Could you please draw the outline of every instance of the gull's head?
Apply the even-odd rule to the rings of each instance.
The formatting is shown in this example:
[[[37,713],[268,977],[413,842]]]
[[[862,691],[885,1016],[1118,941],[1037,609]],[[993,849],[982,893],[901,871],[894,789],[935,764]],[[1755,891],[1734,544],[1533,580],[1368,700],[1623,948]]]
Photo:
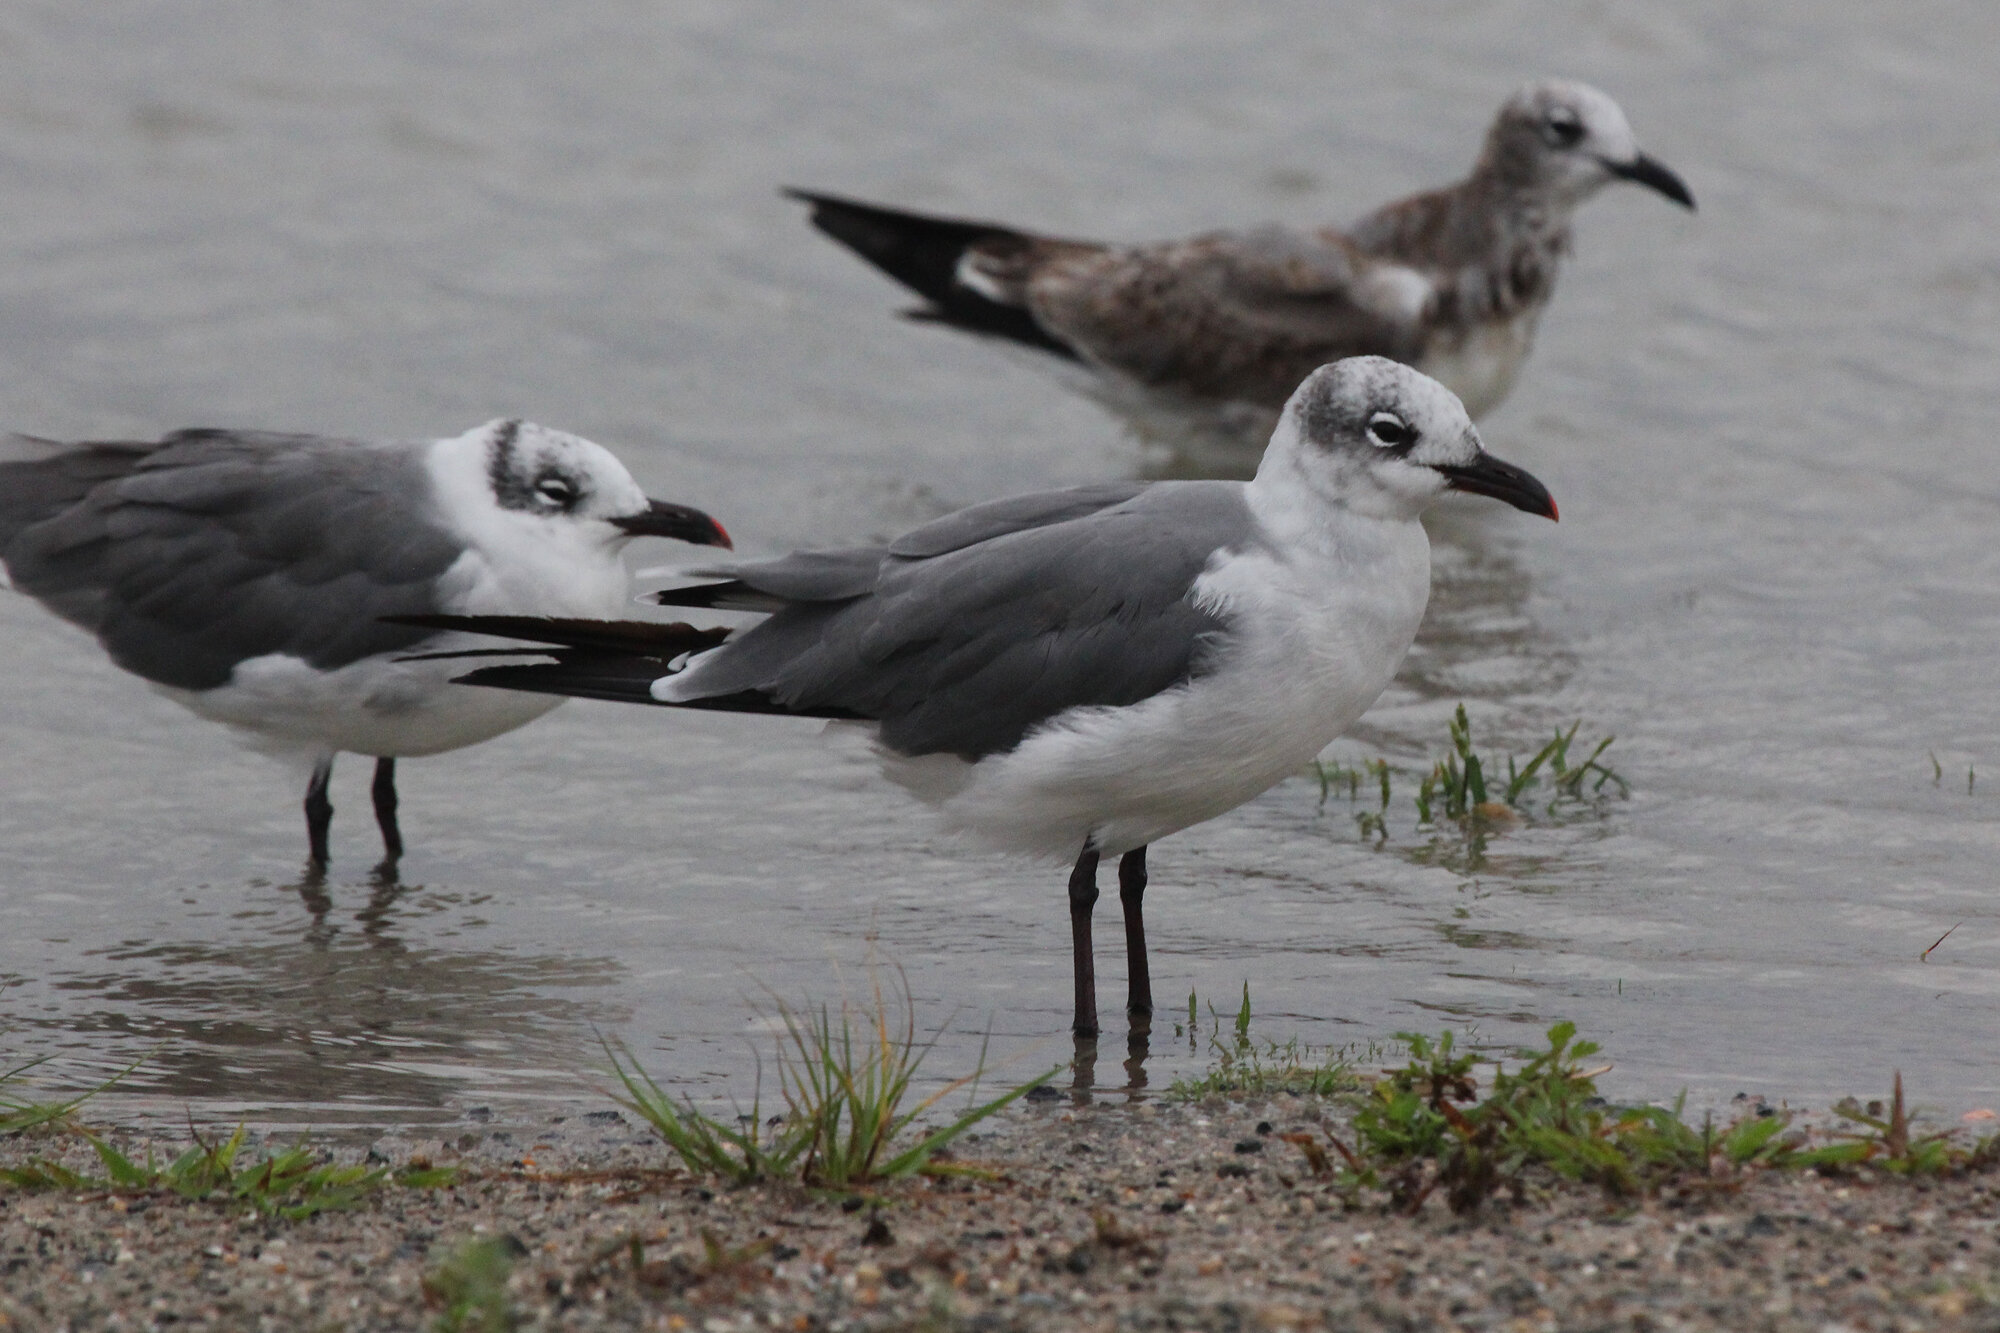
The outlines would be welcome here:
[[[558,525],[593,531],[604,543],[620,545],[633,536],[667,537],[702,545],[731,546],[727,534],[713,518],[694,508],[649,499],[619,460],[610,451],[587,439],[527,422],[508,419],[490,422],[476,433],[484,437],[486,479],[494,505],[501,510]]]
[[[1459,398],[1438,381],[1396,361],[1371,356],[1350,358],[1318,368],[1301,384],[1287,403],[1257,479],[1287,473],[1325,504],[1372,517],[1413,519],[1447,490],[1460,490],[1500,499],[1522,510],[1556,519],[1556,504],[1546,489],[1531,475],[1488,454]]]
[[[1690,190],[1675,172],[1641,151],[1623,111],[1607,94],[1586,84],[1550,78],[1523,86],[1503,105],[1491,129],[1481,160],[1481,169],[1494,174],[1515,189],[1538,194],[1564,207],[1575,207],[1611,181],[1625,180],[1644,185],[1692,211],[1696,207]]]

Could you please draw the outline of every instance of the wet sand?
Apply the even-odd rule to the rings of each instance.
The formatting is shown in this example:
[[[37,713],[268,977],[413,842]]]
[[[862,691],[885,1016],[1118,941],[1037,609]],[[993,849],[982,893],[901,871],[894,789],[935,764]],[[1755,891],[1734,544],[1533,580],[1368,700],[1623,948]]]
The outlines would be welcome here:
[[[1989,1171],[1918,1181],[1878,1173],[1757,1175],[1731,1185],[1693,1184],[1638,1201],[1550,1179],[1462,1218],[1434,1198],[1409,1217],[1372,1202],[1351,1208],[1278,1135],[1319,1121],[1326,1103],[1283,1097],[1268,1101],[1121,1105],[1017,1104],[961,1149],[958,1162],[988,1165],[998,1179],[928,1179],[892,1186],[867,1205],[775,1185],[733,1189],[664,1169],[665,1150],[601,1102],[533,1125],[470,1121],[451,1136],[329,1143],[343,1160],[427,1158],[463,1171],[451,1188],[383,1190],[357,1208],[293,1223],[259,1219],[176,1198],[0,1191],[0,1329],[429,1329],[441,1311],[424,1278],[467,1241],[498,1240],[515,1256],[506,1291],[522,1328],[1062,1330],[1104,1329],[1911,1330],[2000,1328],[2000,1178]],[[0,1145],[0,1163],[54,1151],[87,1166],[80,1142],[15,1140]]]

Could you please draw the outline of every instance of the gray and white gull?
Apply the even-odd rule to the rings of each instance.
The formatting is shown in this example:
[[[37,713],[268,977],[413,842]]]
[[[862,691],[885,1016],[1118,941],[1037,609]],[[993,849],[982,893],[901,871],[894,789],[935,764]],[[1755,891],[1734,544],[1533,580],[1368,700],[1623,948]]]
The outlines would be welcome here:
[[[1366,356],[1316,370],[1292,395],[1254,480],[1100,484],[1003,500],[944,516],[882,547],[815,552],[691,571],[721,580],[656,595],[664,605],[767,613],[714,648],[688,625],[551,625],[515,618],[426,617],[423,623],[550,642],[552,662],[484,667],[468,683],[651,704],[870,722],[887,775],[936,807],[950,825],[992,845],[1074,863],[1069,882],[1078,1035],[1098,1032],[1090,925],[1100,858],[1117,856],[1128,949],[1128,1010],[1143,1016],[1152,1006],[1141,911],[1148,843],[1231,810],[1300,770],[1360,716],[1392,679],[1422,620],[1430,588],[1429,543],[1418,516],[1447,489],[1483,494],[1555,519],[1555,502],[1534,477],[1487,454],[1461,403],[1438,382],[1390,360]]]
[[[394,771],[396,757],[434,754],[486,740],[536,719],[560,702],[452,688],[460,663],[408,659],[470,641],[382,621],[387,614],[508,612],[583,617],[618,615],[631,593],[620,550],[642,534],[727,547],[726,532],[701,511],[648,499],[620,461],[596,443],[518,420],[497,420],[448,440],[368,443],[309,435],[204,429],[178,431],[154,442],[64,443],[0,435],[0,579],[94,635],[113,661],[203,717],[226,724],[253,747],[311,765],[305,805],[312,861],[327,863],[332,761],[339,751],[377,756],[372,799],[389,861],[402,855]]]
[[[909,316],[1025,345],[1075,364],[1092,394],[1135,418],[1199,423],[1262,440],[1291,391],[1315,366],[1347,356],[1373,353],[1405,362],[1444,382],[1477,418],[1501,403],[1518,378],[1570,243],[1575,209],[1612,181],[1635,181],[1692,210],[1694,199],[1681,177],[1641,150],[1622,110],[1607,94],[1581,83],[1547,79],[1521,88],[1501,107],[1470,174],[1454,185],[1394,201],[1349,226],[1300,231],[1278,226],[1149,244],[1117,245],[1038,235],[998,224],[915,214],[808,190],[786,192],[810,204],[814,225],[926,300]]]

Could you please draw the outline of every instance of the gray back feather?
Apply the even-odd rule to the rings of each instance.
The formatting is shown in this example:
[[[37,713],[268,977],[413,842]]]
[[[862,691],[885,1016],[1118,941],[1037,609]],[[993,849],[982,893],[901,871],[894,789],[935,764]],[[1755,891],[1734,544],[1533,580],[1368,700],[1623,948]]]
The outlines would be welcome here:
[[[153,444],[88,444],[20,461],[0,461],[0,558],[17,587],[97,636],[119,666],[161,684],[199,691],[224,684],[240,660],[278,652],[326,669],[421,642],[429,632],[378,623],[380,615],[436,613],[432,582],[460,555],[460,545],[425,519],[431,489],[417,448],[253,432],[182,431]]]
[[[906,533],[887,546],[794,552],[768,561],[720,564],[683,571],[691,577],[726,579],[728,583],[704,585],[657,594],[656,600],[665,605],[691,605],[724,610],[774,612],[794,603],[839,602],[861,597],[873,590],[886,557],[920,558],[938,555],[1013,531],[1065,521],[1133,497],[1144,488],[1142,483],[1105,483],[1005,499],[961,510]]]
[[[917,530],[875,556],[872,586],[842,600],[794,600],[702,661],[698,680],[707,698],[751,692],[800,711],[836,710],[879,720],[881,742],[900,754],[952,753],[969,759],[1010,750],[1033,728],[1072,707],[1137,703],[1210,669],[1223,623],[1191,602],[1190,589],[1218,548],[1240,548],[1257,537],[1239,484],[1187,482],[1089,487],[976,507]],[[769,565],[730,571],[751,587],[765,587]]]

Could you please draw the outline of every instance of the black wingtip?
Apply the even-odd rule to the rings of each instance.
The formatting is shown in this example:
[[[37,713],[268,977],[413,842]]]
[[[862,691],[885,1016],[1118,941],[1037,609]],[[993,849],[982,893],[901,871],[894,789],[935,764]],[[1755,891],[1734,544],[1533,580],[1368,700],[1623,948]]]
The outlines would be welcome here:
[[[566,648],[616,653],[658,661],[719,646],[733,632],[727,627],[698,627],[684,622],[614,621],[532,616],[423,614],[380,617],[383,622],[437,630],[464,632]]]
[[[588,654],[576,659],[561,657],[555,662],[504,665],[480,668],[453,679],[457,684],[620,703],[658,705],[651,693],[652,682],[666,674],[656,660]]]

